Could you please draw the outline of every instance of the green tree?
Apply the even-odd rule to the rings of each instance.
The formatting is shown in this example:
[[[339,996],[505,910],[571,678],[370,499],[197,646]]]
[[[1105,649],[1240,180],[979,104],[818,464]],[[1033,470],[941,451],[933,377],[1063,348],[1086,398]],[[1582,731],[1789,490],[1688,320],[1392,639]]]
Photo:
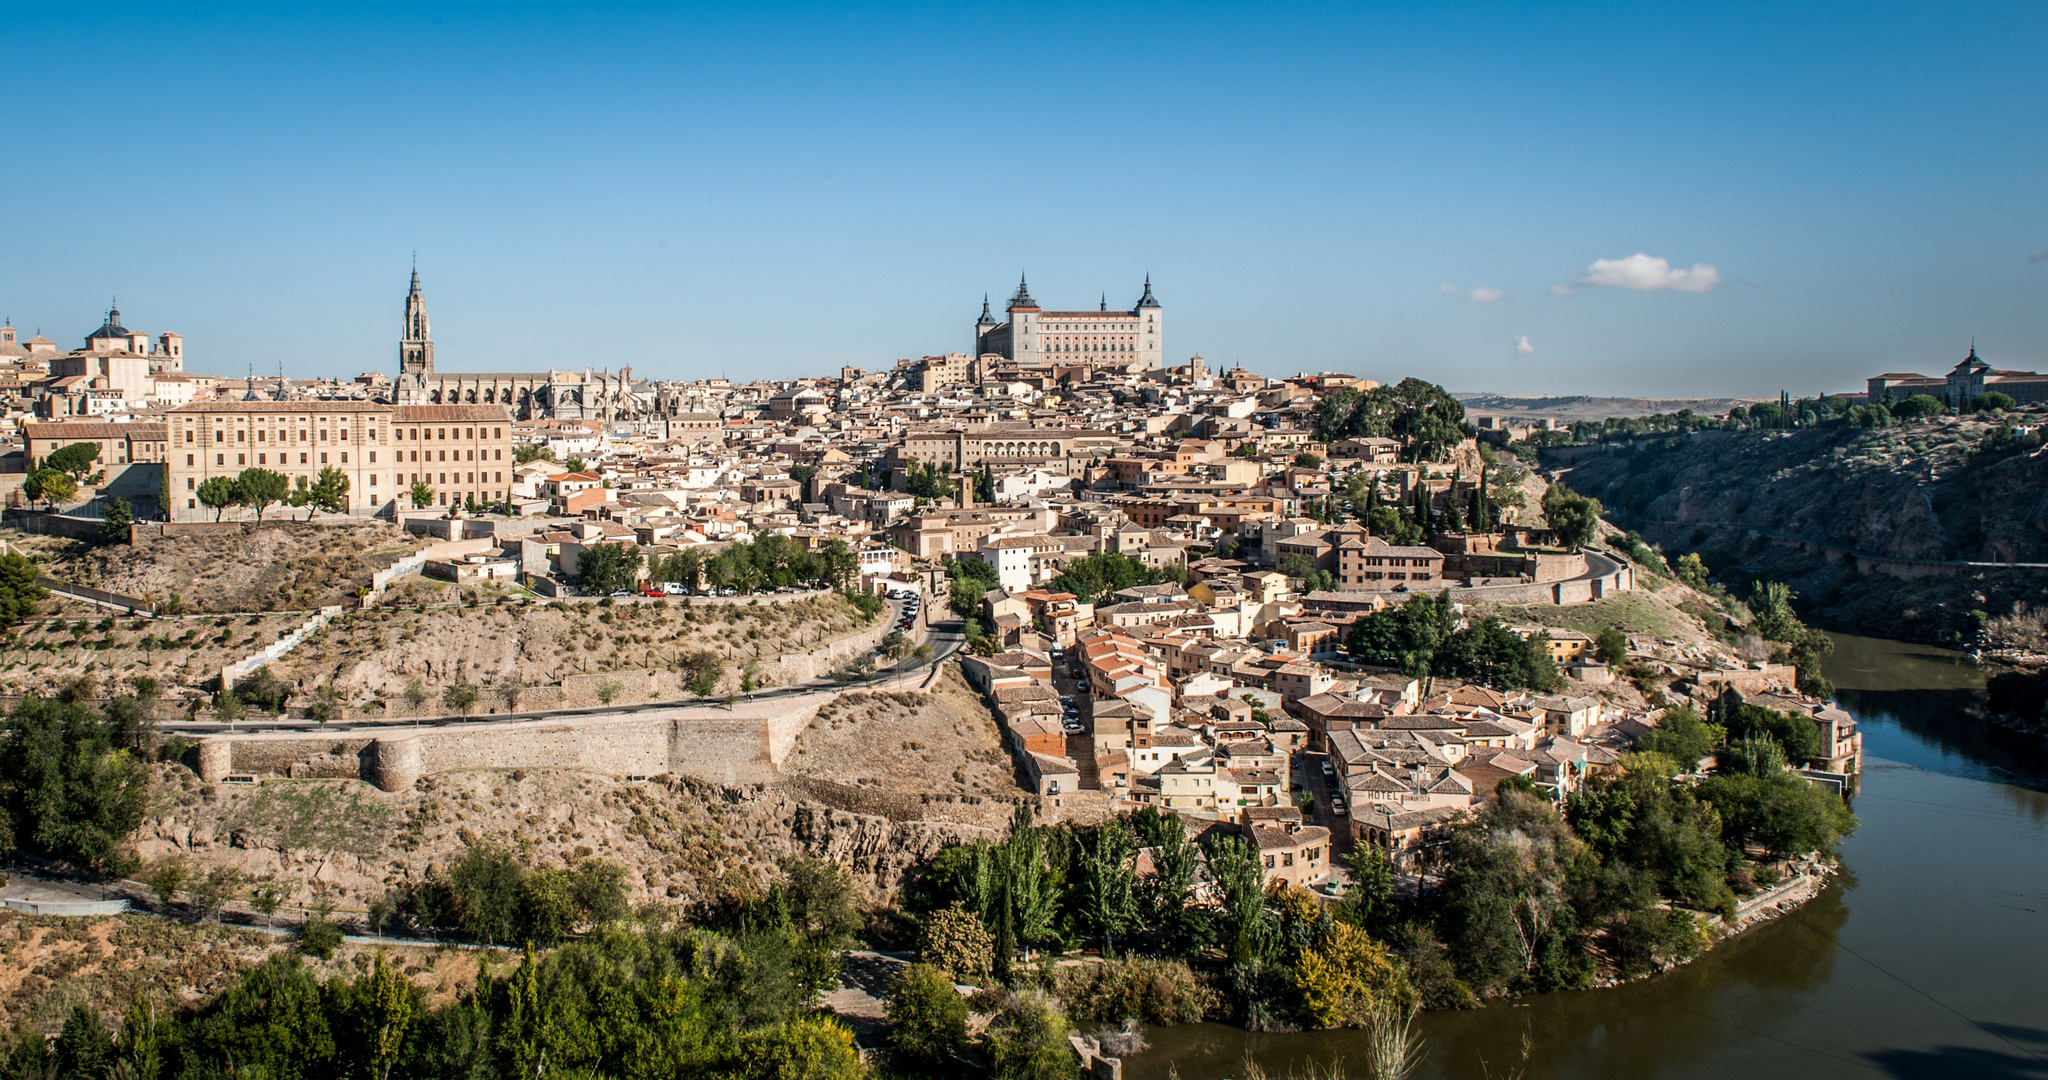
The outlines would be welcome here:
[[[233,478],[217,476],[207,478],[198,485],[196,496],[201,505],[214,510],[216,514],[216,522],[220,521],[223,513],[226,509],[240,504],[240,494]]]
[[[114,744],[109,726],[85,707],[30,697],[21,701],[0,728],[0,809],[6,816],[0,823],[0,849],[17,847],[47,857],[75,863],[103,872],[124,870],[134,858],[120,847],[140,823],[148,798],[148,769]]]
[[[949,586],[948,603],[951,610],[964,618],[973,619],[978,615],[983,598],[988,590],[999,587],[998,575],[994,567],[976,558],[963,558],[955,556],[944,560],[941,564],[948,578]]]
[[[1502,690],[1530,689],[1548,691],[1560,688],[1562,681],[1546,645],[1534,635],[1525,637],[1506,628],[1496,617],[1488,616],[1468,623],[1445,638],[1433,657],[1430,671],[1477,682]]]
[[[989,977],[994,967],[994,940],[978,915],[956,900],[947,908],[933,912],[925,919],[918,942],[918,955],[921,961],[944,971],[950,980],[969,985],[983,985]],[[964,847],[947,850],[965,853],[970,850]]]
[[[1796,763],[1803,763],[1821,755],[1819,727],[1810,716],[1779,712],[1754,705],[1743,704],[1723,708],[1722,718],[1726,739],[1730,741],[1767,735],[1779,745],[1790,760]]]
[[[46,468],[32,473],[23,482],[23,496],[32,501],[39,499],[45,501],[47,507],[54,509],[55,504],[75,498],[79,485],[75,479],[59,470]]]
[[[1946,405],[1938,398],[1924,394],[1915,394],[1890,407],[1892,415],[1901,420],[1912,420],[1941,415],[1948,411]]]
[[[854,1045],[852,1033],[835,1018],[814,1016],[791,1019],[775,1026],[742,1034],[738,1041],[737,1066],[724,1074],[738,1080],[858,1080],[867,1072]]]
[[[1706,723],[1690,705],[1680,705],[1665,710],[1656,727],[1637,738],[1634,747],[1638,752],[1658,754],[1668,758],[1688,772],[1692,771],[1700,760],[1713,751],[1725,735],[1720,725]]]
[[[946,973],[932,964],[916,963],[905,968],[892,979],[886,1013],[891,1026],[888,1040],[898,1056],[915,1069],[941,1070],[953,1061],[966,1044],[967,1006]]]
[[[1576,493],[1559,481],[1550,485],[1543,498],[1542,507],[1546,519],[1561,545],[1568,549],[1578,549],[1592,543],[1597,535],[1602,508],[1598,500]]]
[[[1310,470],[1320,470],[1323,464],[1323,458],[1311,452],[1303,452],[1296,455],[1291,462],[1295,468]]]
[[[520,443],[515,446],[515,464],[525,464],[537,461],[555,461],[555,451],[544,443]]]
[[[433,506],[435,502],[435,494],[431,486],[423,481],[415,481],[410,485],[408,496],[415,509],[423,509]]]
[[[147,882],[161,906],[168,912],[176,902],[177,895],[185,890],[192,877],[192,867],[182,856],[175,855],[162,858],[148,868]]]
[[[17,624],[38,611],[40,602],[48,597],[48,591],[37,583],[41,572],[35,563],[20,554],[10,552],[0,555],[0,626],[9,626]]]
[[[694,589],[701,585],[704,559],[701,552],[687,549],[670,553],[661,558],[654,576],[656,579]]]
[[[1073,1028],[1055,1000],[1039,990],[1026,990],[1005,995],[984,1036],[993,1080],[1072,1080],[1077,1066],[1069,1040]]]
[[[1207,843],[1210,874],[1221,900],[1225,949],[1232,964],[1243,965],[1257,962],[1267,950],[1269,931],[1263,884],[1263,871],[1256,851],[1240,836],[1223,836]]]
[[[716,652],[709,650],[697,650],[680,656],[677,665],[680,674],[685,678],[688,689],[699,698],[705,698],[714,694],[722,678],[724,669],[723,658]]]
[[[1080,928],[1100,935],[1105,956],[1113,952],[1114,937],[1131,933],[1140,925],[1140,907],[1133,866],[1137,849],[1130,828],[1122,819],[1111,817],[1089,831],[1075,864],[1077,872],[1072,907]]]
[[[445,687],[441,698],[444,706],[461,715],[467,715],[474,710],[480,696],[479,688],[474,684],[463,682],[454,682]]]
[[[107,499],[102,509],[102,519],[99,531],[103,542],[114,544],[124,544],[130,542],[130,529],[133,519],[132,510],[127,500],[117,497]]]
[[[345,513],[348,508],[348,495],[350,488],[350,481],[347,475],[337,468],[329,466],[322,468],[317,479],[311,486],[309,493],[309,503],[321,511],[336,514]]]
[[[1378,937],[1391,927],[1395,914],[1393,895],[1394,874],[1392,866],[1383,850],[1376,843],[1360,843],[1346,856],[1345,863],[1350,882],[1336,910],[1339,919]]]
[[[586,460],[580,455],[569,455],[563,463],[569,472],[584,472],[586,468]]]
[[[381,949],[376,955],[371,969],[350,985],[339,987],[330,982],[330,991],[336,1000],[338,1044],[354,1048],[357,1055],[365,1059],[367,1080],[388,1080],[395,1068],[412,1052],[419,1017],[425,1010],[424,995],[405,975],[393,969]]]
[[[1619,665],[1625,663],[1628,657],[1628,636],[1618,627],[1610,626],[1600,631],[1595,637],[1595,649],[1597,657],[1604,663],[1611,665]]]
[[[239,504],[253,509],[260,523],[265,509],[270,505],[282,502],[288,494],[291,487],[289,479],[283,474],[260,467],[250,467],[242,471],[234,481]]]
[[[594,925],[603,926],[619,922],[630,915],[626,868],[618,863],[605,860],[586,860],[577,864],[570,873],[569,882],[573,904],[582,919]]]
[[[583,549],[577,559],[578,577],[586,592],[598,595],[605,595],[631,587],[637,579],[644,555],[638,547],[621,543],[598,543]]]
[[[99,454],[99,445],[81,442],[67,445],[51,452],[43,461],[44,467],[65,473],[80,484],[87,483],[94,472],[94,466]]]
[[[1593,975],[1571,899],[1574,881],[1593,868],[1584,844],[1547,801],[1515,791],[1502,791],[1471,819],[1453,829],[1446,853],[1447,870],[1440,890],[1441,918],[1448,941],[1474,990],[1557,988],[1584,985]]]
[[[1699,785],[1698,798],[1712,804],[1722,818],[1724,838],[1734,844],[1758,844],[1777,858],[1832,850],[1841,839],[1853,833],[1859,823],[1840,798],[1794,774],[1780,771],[1768,776],[1735,775],[1710,777]]]
[[[1687,553],[1680,557],[1675,567],[1679,580],[1687,586],[1697,590],[1704,590],[1708,587],[1709,570],[1697,553]]]
[[[53,1046],[55,1070],[52,1074],[67,1077],[100,1077],[112,1065],[114,1050],[111,1035],[96,1010],[80,1003],[71,1009]]]
[[[313,498],[310,480],[305,476],[301,475],[293,478],[293,485],[283,501],[285,506],[292,509],[309,508],[307,520],[309,523],[314,511],[308,507],[312,506]]]
[[[1795,595],[1784,582],[1759,580],[1754,582],[1747,602],[1754,617],[1754,625],[1757,632],[1767,640],[1783,642],[1792,641],[1800,629],[1800,623],[1791,605]]]
[[[230,725],[240,721],[246,713],[246,706],[232,688],[222,690],[217,694],[213,710],[215,721]]]

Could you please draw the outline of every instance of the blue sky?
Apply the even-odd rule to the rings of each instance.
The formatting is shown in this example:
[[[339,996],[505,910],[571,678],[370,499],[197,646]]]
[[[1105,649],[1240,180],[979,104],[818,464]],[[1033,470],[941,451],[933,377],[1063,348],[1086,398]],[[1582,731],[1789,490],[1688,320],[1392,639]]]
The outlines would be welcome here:
[[[1131,305],[1147,271],[1168,314],[1167,351],[1277,374],[1328,369],[1513,393],[1723,396],[1854,388],[1877,371],[1947,369],[1974,338],[1997,366],[2048,368],[2048,99],[2038,80],[2048,15],[2044,5],[1091,5],[864,7],[176,9],[16,5],[0,24],[14,76],[0,88],[8,164],[0,170],[0,315],[74,346],[117,294],[129,328],[183,332],[196,370],[320,375],[394,369],[403,290],[416,249],[444,370],[630,366],[656,378],[795,377],[967,347],[983,292],[1004,298],[1023,269],[1047,306]]]

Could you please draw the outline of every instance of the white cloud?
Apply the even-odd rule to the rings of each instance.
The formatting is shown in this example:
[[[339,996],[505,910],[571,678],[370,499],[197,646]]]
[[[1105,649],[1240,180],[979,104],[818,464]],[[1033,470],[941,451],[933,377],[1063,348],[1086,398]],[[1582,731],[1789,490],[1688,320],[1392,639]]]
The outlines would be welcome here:
[[[1494,304],[1505,298],[1507,294],[1503,290],[1489,286],[1479,285],[1468,291],[1461,290],[1449,283],[1439,283],[1439,291],[1465,302],[1488,304]]]
[[[1536,351],[1528,336],[1523,335],[1515,337],[1514,350],[1517,355],[1527,355]]]
[[[1553,295],[1562,296],[1568,296],[1575,295],[1577,290],[1569,284],[1554,284],[1549,287],[1548,291]]]
[[[1716,288],[1723,282],[1717,268],[1710,264],[1698,263],[1687,269],[1674,269],[1667,259],[1639,253],[1620,259],[1598,259],[1576,277],[1577,284],[1588,286],[1608,286],[1645,291],[1673,291],[1703,293]]]

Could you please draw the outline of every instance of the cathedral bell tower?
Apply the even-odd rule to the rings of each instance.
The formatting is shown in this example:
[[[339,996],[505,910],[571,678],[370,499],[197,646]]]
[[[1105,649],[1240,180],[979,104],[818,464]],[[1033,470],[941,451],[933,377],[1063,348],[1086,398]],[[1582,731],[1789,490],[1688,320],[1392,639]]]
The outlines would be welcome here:
[[[430,335],[428,316],[415,263],[408,295],[405,303],[404,320],[400,349],[400,376],[429,376],[434,372],[433,345]]]

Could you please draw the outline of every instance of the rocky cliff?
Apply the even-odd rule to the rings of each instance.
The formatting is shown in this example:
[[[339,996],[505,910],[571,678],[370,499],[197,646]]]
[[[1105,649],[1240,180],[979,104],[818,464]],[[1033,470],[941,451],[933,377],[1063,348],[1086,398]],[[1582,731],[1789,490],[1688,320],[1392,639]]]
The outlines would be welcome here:
[[[1877,429],[1845,427],[1778,433],[1703,433],[1547,453],[1544,466],[1574,488],[1602,499],[1618,524],[1638,531],[1672,557],[1696,551],[1723,580],[1768,577],[1786,580],[1799,592],[1802,612],[1822,625],[1925,640],[1967,640],[1985,626],[2015,637],[2040,633],[2038,610],[2048,606],[2048,574],[2038,570],[1937,565],[1970,562],[2048,562],[2048,460],[2030,426],[2045,418],[2026,414],[1935,418]]]

